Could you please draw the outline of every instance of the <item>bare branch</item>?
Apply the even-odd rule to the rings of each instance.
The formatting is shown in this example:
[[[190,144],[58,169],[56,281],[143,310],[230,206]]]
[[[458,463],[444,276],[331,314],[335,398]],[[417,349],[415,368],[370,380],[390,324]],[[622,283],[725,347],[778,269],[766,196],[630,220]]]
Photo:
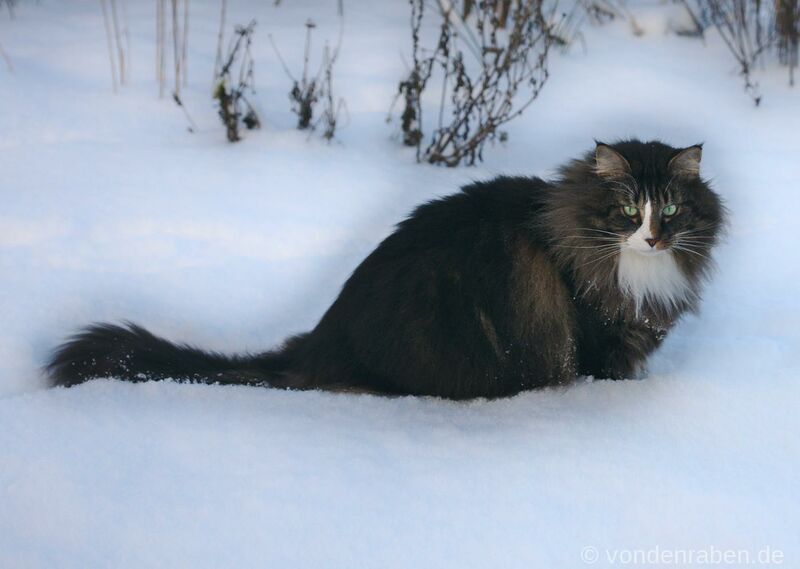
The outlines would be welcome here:
[[[114,92],[116,92],[118,83],[117,76],[116,62],[115,61],[113,43],[113,38],[111,28],[111,24],[108,11],[108,7],[105,0],[100,0],[100,2],[102,9],[107,41],[107,45],[109,56],[112,79],[112,88]]]
[[[548,76],[546,63],[550,46],[557,43],[553,34],[554,24],[545,17],[542,0],[520,0],[514,3],[504,0],[487,0],[473,3],[468,10],[474,30],[464,33],[469,24],[452,8],[447,0],[439,0],[442,20],[436,48],[424,50],[419,43],[425,5],[424,0],[411,0],[412,70],[398,88],[398,96],[406,100],[401,121],[405,144],[416,147],[418,161],[455,166],[462,163],[473,164],[481,159],[485,144],[499,135],[498,128],[518,116],[536,99]],[[429,142],[423,147],[422,93],[435,73],[442,78],[438,124],[432,131]],[[470,53],[477,53],[478,65],[464,59],[465,48]],[[464,37],[473,38],[476,44]]]
[[[221,66],[219,74],[216,78],[216,86],[214,92],[214,97],[217,101],[219,106],[218,112],[221,119],[226,128],[227,139],[231,142],[235,142],[241,139],[240,130],[240,122],[249,130],[260,128],[260,120],[254,108],[246,96],[254,93],[254,63],[250,49],[256,24],[254,19],[246,26],[237,26],[226,57]],[[233,85],[232,72],[238,62],[239,68],[237,83]]]

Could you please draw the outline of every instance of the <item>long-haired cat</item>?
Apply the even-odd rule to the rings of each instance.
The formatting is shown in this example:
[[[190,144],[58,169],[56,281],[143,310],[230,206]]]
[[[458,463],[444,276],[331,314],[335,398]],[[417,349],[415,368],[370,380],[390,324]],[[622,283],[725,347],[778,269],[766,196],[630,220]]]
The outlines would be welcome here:
[[[509,176],[467,186],[458,193],[420,206],[359,265],[314,330],[289,339],[280,349],[252,355],[228,356],[170,343],[135,325],[92,325],[59,348],[48,368],[55,385],[71,386],[96,377],[113,377],[128,381],[168,379],[207,383],[261,385],[282,388],[368,391],[392,394],[430,395],[456,399],[506,397],[527,389],[566,384],[582,375],[616,379],[634,376],[683,313],[696,309],[725,213],[720,199],[700,176],[701,146],[677,149],[661,143],[630,140],[609,145],[598,143],[595,151],[565,165],[555,181]]]

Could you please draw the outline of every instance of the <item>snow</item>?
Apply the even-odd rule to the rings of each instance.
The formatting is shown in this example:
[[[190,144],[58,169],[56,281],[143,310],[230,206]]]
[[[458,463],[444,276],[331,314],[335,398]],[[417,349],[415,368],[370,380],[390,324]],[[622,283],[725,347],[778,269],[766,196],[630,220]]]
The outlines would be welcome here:
[[[523,117],[510,125],[508,146],[489,147],[481,167],[450,170],[418,165],[383,120],[404,68],[401,54],[408,44],[406,3],[346,2],[345,39],[335,79],[350,116],[334,145],[294,130],[286,95],[290,86],[266,37],[270,32],[293,70],[302,64],[303,21],[311,14],[319,21],[315,47],[336,36],[335,2],[232,2],[229,22],[259,21],[254,47],[258,100],[266,127],[233,146],[226,143],[209,97],[219,5],[193,3],[186,103],[200,130],[190,135],[179,108],[158,99],[153,77],[154,23],[152,3],[129,3],[133,83],[112,95],[101,13],[97,3],[45,0],[18,4],[14,21],[0,14],[0,41],[15,65],[14,75],[0,66],[0,466],[0,567],[582,567],[584,547],[598,548],[596,567],[620,565],[620,552],[639,550],[779,550],[786,567],[800,566],[798,469],[800,309],[795,290],[800,271],[793,232],[800,166],[797,157],[800,94],[786,86],[785,70],[769,67],[757,75],[765,98],[757,110],[745,95],[725,46],[711,35],[705,44],[665,34],[669,24],[661,6],[630,2],[645,35],[636,38],[624,23],[582,30],[586,45],[552,57],[550,83]],[[55,344],[86,322],[131,319],[171,339],[226,351],[263,349],[314,325],[350,272],[415,204],[497,173],[547,174],[594,143],[630,135],[687,145],[704,141],[703,169],[731,209],[731,227],[699,316],[687,318],[672,332],[642,381],[582,381],[571,388],[528,393],[507,400],[458,403],[436,400],[156,383],[129,385],[104,379],[71,389],[45,389],[40,367]]]

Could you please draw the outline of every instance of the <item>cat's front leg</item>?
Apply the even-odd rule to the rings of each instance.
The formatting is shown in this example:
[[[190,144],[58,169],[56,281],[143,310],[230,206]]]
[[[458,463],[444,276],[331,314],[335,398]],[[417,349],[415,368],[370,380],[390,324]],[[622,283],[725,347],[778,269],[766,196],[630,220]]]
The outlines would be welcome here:
[[[637,321],[633,323],[622,323],[617,330],[617,336],[614,341],[609,343],[609,348],[601,372],[601,376],[610,379],[638,379],[644,376],[646,372],[647,357],[659,346],[666,334],[666,330],[643,323]]]
[[[615,350],[609,354],[608,358],[599,375],[601,378],[614,380],[633,379],[642,379],[646,374],[646,367],[644,359],[638,359],[623,351],[619,350]]]

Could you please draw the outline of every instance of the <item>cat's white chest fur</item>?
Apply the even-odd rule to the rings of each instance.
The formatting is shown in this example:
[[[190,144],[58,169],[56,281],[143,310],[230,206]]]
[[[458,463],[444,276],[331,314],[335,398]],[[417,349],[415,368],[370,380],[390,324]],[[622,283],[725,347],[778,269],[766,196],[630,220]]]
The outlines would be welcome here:
[[[622,292],[633,300],[637,314],[645,302],[660,305],[667,308],[676,307],[688,298],[691,293],[688,281],[670,251],[657,249],[653,240],[653,208],[649,199],[643,209],[643,220],[636,232],[629,236],[621,250],[618,265],[618,284]]]
[[[691,292],[687,279],[675,260],[671,252],[666,251],[658,254],[644,254],[629,248],[622,248],[618,262],[618,283],[622,292],[633,300],[638,312],[646,301],[666,307],[673,307],[689,299]]]

